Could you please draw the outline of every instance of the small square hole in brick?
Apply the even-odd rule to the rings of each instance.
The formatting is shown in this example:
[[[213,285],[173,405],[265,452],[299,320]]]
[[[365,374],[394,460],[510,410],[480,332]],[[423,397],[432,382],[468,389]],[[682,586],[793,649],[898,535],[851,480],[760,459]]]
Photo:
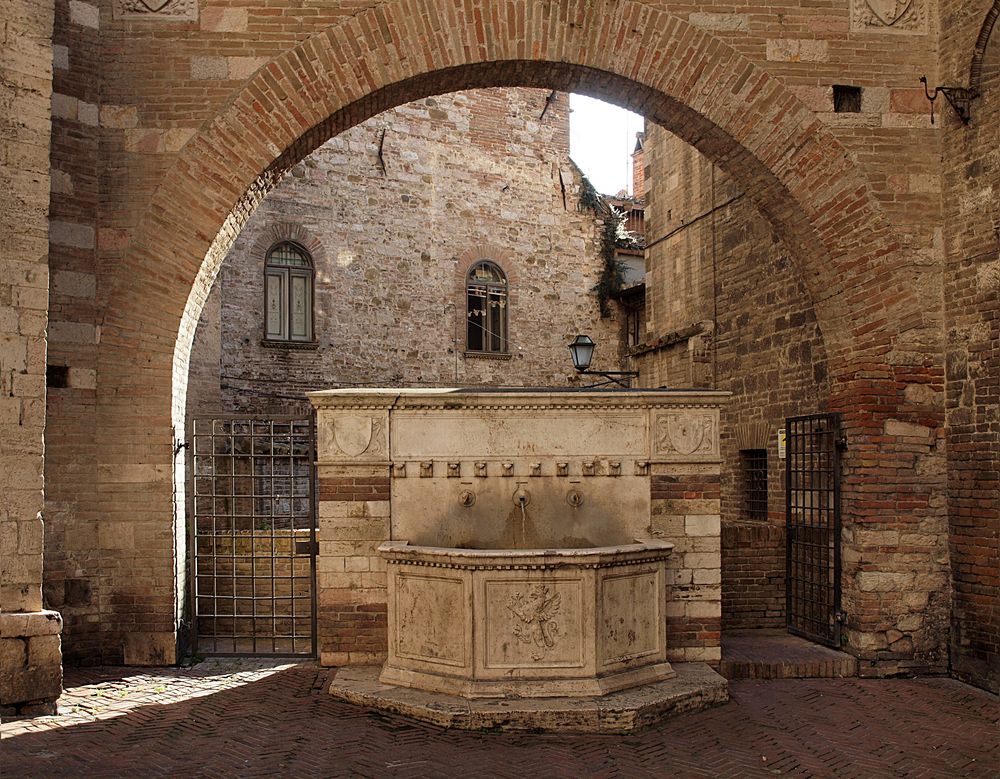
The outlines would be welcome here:
[[[857,113],[861,111],[862,97],[862,88],[853,86],[841,85],[833,85],[834,107],[835,113]]]
[[[47,365],[46,376],[46,382],[48,387],[53,388],[65,388],[69,386],[69,366]]]

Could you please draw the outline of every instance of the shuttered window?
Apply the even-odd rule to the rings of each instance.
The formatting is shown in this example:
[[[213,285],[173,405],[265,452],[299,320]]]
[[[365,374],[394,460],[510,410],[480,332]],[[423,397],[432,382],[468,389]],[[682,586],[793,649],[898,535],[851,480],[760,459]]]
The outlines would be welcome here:
[[[313,293],[314,269],[310,256],[303,250],[294,244],[287,242],[278,245],[269,252],[265,266],[265,338],[269,340],[307,342],[313,340]]]

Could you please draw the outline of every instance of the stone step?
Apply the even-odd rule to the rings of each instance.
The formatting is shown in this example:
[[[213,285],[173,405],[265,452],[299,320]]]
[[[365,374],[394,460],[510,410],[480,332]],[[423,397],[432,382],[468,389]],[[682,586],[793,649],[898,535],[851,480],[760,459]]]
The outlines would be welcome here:
[[[334,697],[351,703],[413,718],[447,728],[494,731],[536,731],[580,733],[632,733],[671,717],[724,704],[729,700],[728,683],[705,663],[673,663],[676,678],[594,697],[494,698],[466,698],[385,684],[379,681],[380,668],[368,666],[352,666],[338,669],[328,690]]]
[[[858,673],[858,660],[847,654],[780,631],[761,630],[724,632],[722,639],[722,657],[719,673],[728,680],[754,679],[829,678],[857,677]]]

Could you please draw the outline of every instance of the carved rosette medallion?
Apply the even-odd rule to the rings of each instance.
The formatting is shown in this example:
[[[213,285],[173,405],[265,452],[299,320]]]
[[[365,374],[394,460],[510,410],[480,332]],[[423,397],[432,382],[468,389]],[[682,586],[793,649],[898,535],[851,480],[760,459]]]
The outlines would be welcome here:
[[[198,0],[115,0],[113,6],[115,19],[130,20],[194,21],[198,19]]]
[[[927,33],[927,0],[851,0],[851,27],[853,31],[911,34]]]
[[[530,588],[527,593],[517,592],[508,597],[505,604],[507,609],[519,620],[512,629],[513,636],[521,643],[528,645],[533,660],[538,661],[543,659],[547,651],[555,647],[561,634],[559,625],[555,618],[561,610],[561,595],[551,593],[551,589],[541,583]]]
[[[656,419],[656,436],[655,441],[657,454],[670,459],[713,457],[719,455],[718,442],[717,417],[712,413],[708,412],[689,411],[691,412],[669,412],[658,415]]]

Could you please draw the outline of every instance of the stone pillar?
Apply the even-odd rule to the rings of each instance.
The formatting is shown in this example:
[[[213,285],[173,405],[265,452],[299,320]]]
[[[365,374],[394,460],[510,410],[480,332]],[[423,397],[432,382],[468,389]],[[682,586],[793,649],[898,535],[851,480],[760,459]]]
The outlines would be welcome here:
[[[650,483],[651,513],[650,531],[653,536],[675,544],[670,566],[669,595],[667,606],[668,658],[671,662],[702,661],[717,667],[721,657],[721,555],[719,409],[716,402],[681,410],[657,413],[654,424],[654,459]]]
[[[48,299],[48,211],[50,186],[49,157],[51,128],[53,4],[51,0],[12,0],[4,5],[4,25],[0,26],[0,193],[0,313],[0,605],[0,713],[38,714],[51,712],[61,691],[60,618],[57,613],[42,611],[43,503],[43,441],[45,420],[46,338]]]
[[[317,419],[319,555],[317,565],[318,637],[322,665],[368,664],[382,661],[386,655],[386,565],[375,549],[390,536],[390,486],[388,448],[388,410],[394,398],[390,395],[368,399],[346,398],[339,404],[332,400],[317,409]]]

